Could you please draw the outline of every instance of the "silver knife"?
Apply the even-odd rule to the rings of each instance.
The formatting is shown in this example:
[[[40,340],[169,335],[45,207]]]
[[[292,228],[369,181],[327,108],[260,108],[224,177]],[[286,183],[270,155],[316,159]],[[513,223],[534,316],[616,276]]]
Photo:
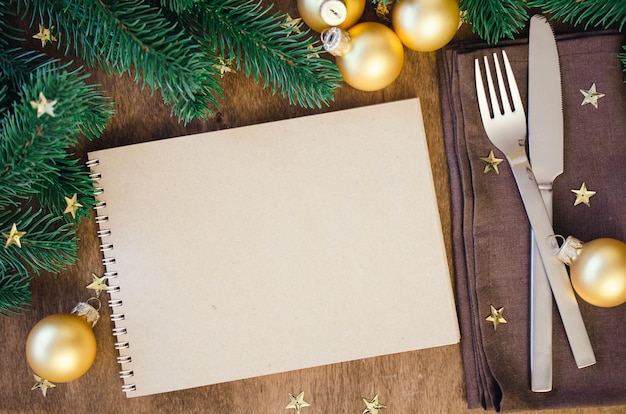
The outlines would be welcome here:
[[[552,218],[552,185],[555,178],[563,172],[563,120],[561,82],[558,52],[553,32],[549,24],[543,16],[535,15],[530,21],[528,68],[528,135],[529,157],[534,174],[550,219]],[[535,392],[549,392],[552,388],[552,314],[553,302],[551,290],[533,234],[531,238],[531,268],[530,319],[531,331],[530,338],[531,390]]]

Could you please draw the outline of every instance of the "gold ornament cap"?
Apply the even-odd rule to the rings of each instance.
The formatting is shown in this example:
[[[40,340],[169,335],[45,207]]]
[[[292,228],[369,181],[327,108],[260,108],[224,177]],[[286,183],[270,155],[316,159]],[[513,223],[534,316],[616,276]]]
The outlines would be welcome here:
[[[348,32],[336,27],[332,27],[325,30],[321,33],[321,38],[324,49],[332,55],[341,57],[347,54],[351,48],[351,38]]]
[[[88,303],[84,302],[80,302],[72,309],[71,314],[75,314],[80,317],[86,320],[93,328],[98,321],[100,316],[99,311],[101,305],[99,300],[96,298],[90,298],[87,302],[92,300],[97,302],[97,309],[93,306]]]
[[[322,19],[327,25],[332,26],[338,26],[342,24],[346,20],[347,16],[347,9],[346,5],[343,1],[339,0],[325,0],[320,7],[320,15]]]
[[[557,256],[562,262],[569,266],[574,262],[580,253],[580,250],[583,246],[583,242],[576,238],[572,236],[568,236],[559,250]]]

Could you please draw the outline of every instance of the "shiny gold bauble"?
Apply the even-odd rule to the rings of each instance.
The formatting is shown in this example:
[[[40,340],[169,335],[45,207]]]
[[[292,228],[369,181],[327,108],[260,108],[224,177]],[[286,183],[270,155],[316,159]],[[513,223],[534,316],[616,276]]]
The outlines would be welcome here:
[[[351,86],[362,91],[372,91],[379,90],[389,85],[397,78],[401,71],[404,63],[404,50],[402,44],[394,32],[383,24],[372,22],[364,22],[354,26],[347,31],[350,37],[349,50],[345,55],[336,57],[336,64],[343,78]]]
[[[411,49],[422,52],[434,51],[441,48],[451,41],[458,29],[460,21],[460,11],[456,0],[401,0],[394,5],[392,11],[392,20],[393,28],[404,45]]]
[[[572,262],[570,266],[570,275],[572,284],[575,290],[582,299],[593,305],[601,307],[611,307],[620,305],[626,302],[626,244],[612,238],[600,238],[583,244],[578,251],[578,255]]]
[[[358,22],[364,12],[365,4],[365,0],[297,0],[297,6],[300,16],[305,23],[313,30],[321,33],[323,30],[333,26],[339,27],[346,30]],[[324,16],[332,16],[332,21]]]
[[[39,321],[32,329],[26,341],[26,355],[28,363],[35,373],[41,377],[54,383],[61,383],[71,381],[80,377],[92,366],[96,355],[96,339],[91,326],[85,319],[73,314],[53,314]]]

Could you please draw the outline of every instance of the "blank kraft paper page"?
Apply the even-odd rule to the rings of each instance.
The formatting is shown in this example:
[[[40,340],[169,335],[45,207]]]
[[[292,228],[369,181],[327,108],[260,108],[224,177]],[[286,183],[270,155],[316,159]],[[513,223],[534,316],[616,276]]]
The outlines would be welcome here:
[[[413,99],[245,127],[163,140],[98,151],[88,154],[100,162],[91,170],[101,174],[99,200],[107,203],[97,214],[108,219],[100,224],[103,243],[114,247],[104,253],[111,286],[119,286],[119,292],[110,292],[114,313],[125,317],[114,324],[126,332],[115,339],[125,347],[118,352],[131,359],[120,367],[126,371],[125,388],[129,397],[165,392],[340,362],[455,343],[460,338],[419,101]]]

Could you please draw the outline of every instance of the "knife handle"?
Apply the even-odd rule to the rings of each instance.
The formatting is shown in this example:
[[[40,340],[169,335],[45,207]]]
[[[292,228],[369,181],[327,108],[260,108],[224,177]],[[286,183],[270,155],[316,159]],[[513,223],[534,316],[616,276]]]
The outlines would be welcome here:
[[[553,249],[549,242],[554,236],[553,228],[528,159],[523,152],[523,148],[512,156],[507,153],[507,159],[510,165],[522,199],[530,224],[536,235],[537,245],[566,333],[570,346],[578,368],[582,368],[597,363],[591,344],[565,265],[553,253]]]
[[[530,323],[531,327],[530,342],[531,388],[532,392],[548,392],[552,390],[552,316],[553,304],[552,293],[536,242],[534,231],[531,230],[530,295]],[[539,188],[549,217],[551,218],[552,206],[552,185]]]

